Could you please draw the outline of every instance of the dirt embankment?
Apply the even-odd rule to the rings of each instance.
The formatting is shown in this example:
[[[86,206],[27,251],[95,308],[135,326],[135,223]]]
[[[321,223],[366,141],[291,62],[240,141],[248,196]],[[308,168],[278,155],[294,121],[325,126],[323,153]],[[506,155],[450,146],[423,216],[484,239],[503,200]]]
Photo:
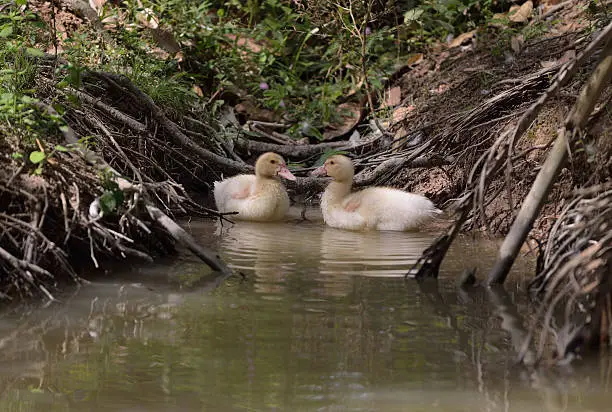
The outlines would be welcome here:
[[[526,41],[518,34],[511,36],[505,33],[509,28],[489,27],[479,29],[462,48],[443,48],[433,53],[398,80],[404,103],[396,112],[402,116],[392,129],[397,140],[423,129],[434,141],[430,153],[450,160],[437,168],[404,168],[388,182],[427,195],[443,206],[451,206],[454,200],[462,195],[479,158],[489,149],[497,137],[512,127],[522,115],[550,85],[557,70],[581,52],[587,45],[593,23],[585,14],[587,3],[577,1],[560,10],[546,20],[529,22],[543,33]],[[526,132],[516,143],[512,168],[490,183],[485,200],[484,215],[469,221],[467,228],[487,230],[501,235],[506,233],[545,158],[558,130],[565,120],[585,80],[599,60],[595,56],[579,72],[557,95],[550,99]],[[563,171],[534,227],[532,236],[545,240],[553,223],[575,188],[609,181],[612,176],[612,144],[609,139],[612,117],[603,109],[610,98],[612,91],[609,87],[596,109],[596,115],[590,120],[585,134]]]

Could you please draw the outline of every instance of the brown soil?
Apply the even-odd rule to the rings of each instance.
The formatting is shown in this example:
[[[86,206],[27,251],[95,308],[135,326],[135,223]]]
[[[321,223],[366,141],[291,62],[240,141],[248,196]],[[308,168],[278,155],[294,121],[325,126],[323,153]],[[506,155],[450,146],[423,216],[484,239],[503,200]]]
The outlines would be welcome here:
[[[577,53],[574,44],[590,21],[585,17],[586,1],[576,1],[574,5],[555,14],[554,23],[538,23],[533,21],[528,25],[547,31],[524,44],[518,53],[512,50],[510,39],[502,28],[485,28],[476,33],[476,41],[465,51],[440,47],[416,67],[401,77],[398,82],[402,90],[402,105],[395,111],[402,114],[392,129],[398,138],[421,127],[428,129],[430,136],[434,136],[446,127],[451,114],[458,115],[482,104],[513,86],[515,80],[536,72],[552,61],[565,61]],[[547,152],[547,144],[551,143],[576,99],[582,85],[596,61],[592,61],[557,97],[550,100],[537,119],[517,144],[515,153],[530,151],[526,158],[515,165],[509,188],[504,188],[505,179],[492,182],[490,191],[501,190],[486,208],[486,222],[473,223],[472,228],[488,228],[494,232],[502,234],[506,232],[528,191]],[[551,193],[532,234],[537,237],[544,237],[563,205],[564,201],[578,184],[608,179],[612,176],[609,159],[612,147],[609,142],[610,114],[606,112],[592,123],[587,141],[592,140],[587,153],[576,153]],[[465,152],[450,165],[432,169],[404,169],[390,184],[428,196],[443,208],[452,205],[452,201],[461,195],[469,173],[477,156],[479,144],[488,147],[490,143],[474,140],[474,151]],[[513,126],[525,108],[539,97],[539,92],[507,107],[490,125],[494,139],[505,129]],[[449,147],[448,152],[439,155],[456,154]],[[463,132],[461,138],[470,139]],[[512,205],[508,196],[510,192],[512,197]]]

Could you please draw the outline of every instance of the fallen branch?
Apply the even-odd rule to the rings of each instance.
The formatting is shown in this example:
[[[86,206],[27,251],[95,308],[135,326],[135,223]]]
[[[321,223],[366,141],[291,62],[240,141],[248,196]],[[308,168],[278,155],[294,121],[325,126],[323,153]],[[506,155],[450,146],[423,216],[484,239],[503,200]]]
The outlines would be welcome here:
[[[149,202],[145,196],[141,197],[141,193],[146,194],[146,188],[153,185],[145,185],[138,170],[115,140],[110,132],[100,120],[93,118],[92,122],[116,148],[117,152],[137,177],[141,184],[135,185],[125,179],[106,162],[102,157],[88,149],[78,142],[77,135],[71,127],[67,126],[63,131],[66,143],[72,143],[90,163],[94,164],[99,171],[109,169],[113,172],[121,190],[133,193],[133,204],[121,219],[123,221],[128,221],[130,212],[135,209],[137,203],[142,202],[151,218],[166,230],[175,240],[184,245],[213,269],[220,272],[228,277],[232,272],[215,253],[197,244],[193,238],[158,208]],[[99,210],[95,209],[95,217],[90,221],[86,221],[82,218],[84,225],[88,227],[88,231],[90,242],[90,251],[92,259],[97,267],[97,261],[94,254],[94,240],[92,236],[92,230],[109,245],[113,247],[122,254],[129,254],[150,261],[151,259],[148,254],[122,244],[123,240],[133,244],[132,239],[118,232],[114,231],[99,224]],[[45,109],[54,115],[58,115],[52,107],[44,105]],[[166,194],[179,198],[174,190],[167,190]],[[138,219],[137,224],[144,225]],[[150,233],[145,224],[144,229]],[[92,205],[100,200],[95,199]]]
[[[373,169],[365,169],[356,175],[353,182],[354,187],[358,188],[371,185],[385,176],[401,169],[432,167],[448,164],[444,159],[429,159],[422,157],[411,160],[409,156],[403,158],[392,158],[385,161]],[[322,192],[330,181],[326,178],[320,178],[310,176],[306,177],[297,177],[295,181],[289,181],[285,182],[287,188],[302,194],[312,194]]]
[[[199,257],[213,269],[219,272],[223,275],[231,275],[232,271],[221,259],[218,255],[201,246],[183,229],[175,222],[153,205],[147,204],[146,208],[151,218],[167,230],[169,234]]]
[[[568,0],[566,1],[552,6],[540,16],[541,19],[545,19],[551,15],[564,8],[567,6],[574,4],[574,0]]]
[[[322,154],[329,150],[338,149],[347,147],[347,142],[343,141],[337,142],[332,142],[309,145],[302,145],[296,144],[294,145],[278,144],[254,141],[238,137],[234,141],[235,146],[242,151],[260,153],[271,152],[275,152],[286,158],[302,159]]]
[[[83,102],[87,103],[118,121],[128,126],[135,131],[141,133],[148,132],[147,126],[128,115],[102,102],[100,98],[95,98],[84,92],[74,89],[68,89],[70,93],[74,95]]]
[[[533,366],[536,360],[535,353],[529,349],[529,332],[523,327],[523,323],[519,312],[513,302],[507,291],[501,285],[488,288],[486,288],[488,299],[497,310],[497,314],[502,320],[502,328],[507,331],[511,338],[512,343],[520,361],[527,366]]]
[[[427,158],[422,156],[413,159],[414,153],[412,156],[391,158],[384,161],[373,169],[365,170],[362,171],[355,176],[354,182],[355,186],[365,186],[373,184],[377,181],[382,180],[383,176],[389,175],[393,175],[398,171],[402,169],[417,168],[425,168],[442,166],[450,163],[450,161],[440,158]]]

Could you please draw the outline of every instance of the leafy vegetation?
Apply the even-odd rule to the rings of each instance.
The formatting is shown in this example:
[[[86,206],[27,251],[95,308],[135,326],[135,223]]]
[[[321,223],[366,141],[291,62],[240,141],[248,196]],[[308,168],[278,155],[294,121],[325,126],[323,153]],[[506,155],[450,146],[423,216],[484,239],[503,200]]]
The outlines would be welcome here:
[[[59,67],[59,87],[80,87],[81,73],[89,69],[125,74],[159,105],[167,110],[186,112],[198,107],[213,111],[225,103],[248,96],[279,118],[295,125],[288,132],[295,137],[302,137],[308,129],[311,135],[321,137],[320,130],[341,117],[338,105],[348,101],[366,101],[366,97],[379,97],[386,78],[406,60],[406,56],[428,47],[431,43],[473,28],[506,6],[506,1],[452,0],[396,1],[382,6],[375,2],[330,2],[265,0],[244,2],[235,0],[184,1],[174,0],[123,1],[120,6],[108,2],[99,13],[104,29],[103,35],[84,24],[63,41],[61,54],[66,63]],[[31,11],[12,8],[0,18],[0,58],[8,68],[0,72],[3,93],[0,99],[0,113],[26,125],[34,123],[28,91],[35,74],[35,59],[44,56],[41,51],[57,41]]]
[[[0,131],[10,143],[15,152],[11,155],[14,160],[21,160],[25,157],[19,150],[31,151],[27,157],[34,167],[33,173],[40,174],[45,163],[52,160],[54,151],[69,150],[59,145],[51,153],[46,154],[40,142],[63,131],[66,126],[58,112],[64,112],[60,105],[55,106],[52,114],[43,109],[40,100],[36,98],[35,79],[38,62],[45,54],[36,46],[48,39],[45,24],[30,10],[21,11],[10,7],[7,12],[0,15],[0,59],[3,68],[0,72]],[[22,0],[16,5],[25,5]],[[37,144],[40,150],[33,150]]]

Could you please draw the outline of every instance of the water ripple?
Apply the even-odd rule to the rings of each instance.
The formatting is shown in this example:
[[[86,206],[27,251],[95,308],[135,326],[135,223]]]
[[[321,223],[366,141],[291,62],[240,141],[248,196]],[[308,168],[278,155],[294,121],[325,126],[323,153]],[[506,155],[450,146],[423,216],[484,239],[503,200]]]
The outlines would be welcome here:
[[[282,277],[297,273],[303,273],[306,266],[314,277],[355,275],[362,276],[401,276],[412,266],[425,248],[429,246],[434,237],[432,233],[408,232],[356,232],[340,230],[327,227],[322,222],[282,223],[265,223],[237,222],[236,224],[217,228],[216,234],[220,239],[220,249],[230,266],[236,269],[253,271],[260,280],[272,276],[277,283]]]

